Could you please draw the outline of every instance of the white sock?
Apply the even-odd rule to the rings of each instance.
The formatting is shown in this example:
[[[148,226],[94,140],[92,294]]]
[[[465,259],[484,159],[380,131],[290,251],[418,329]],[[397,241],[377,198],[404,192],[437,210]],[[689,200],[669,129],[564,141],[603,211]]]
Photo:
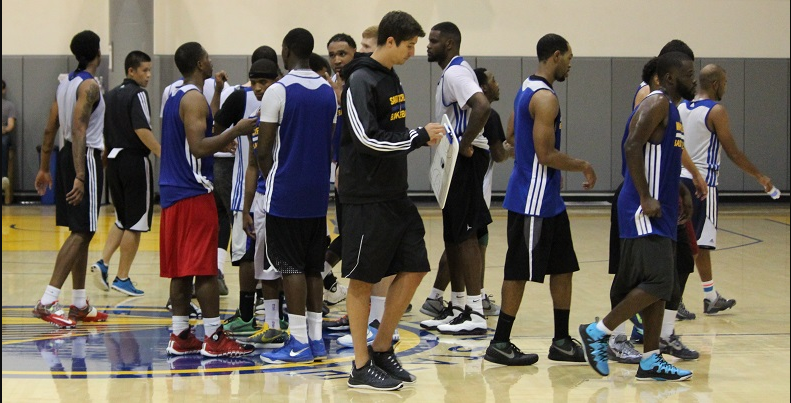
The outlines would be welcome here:
[[[86,345],[87,339],[82,337],[77,337],[72,339],[72,359],[86,359]]]
[[[307,317],[307,322],[308,338],[311,340],[322,340],[322,316],[321,312],[311,312],[309,311],[306,313]]]
[[[291,336],[299,342],[303,344],[308,344],[309,340],[308,338],[307,321],[305,316],[303,316],[292,314],[288,314],[289,320],[289,328]]]
[[[324,262],[324,269],[322,273],[322,278],[326,278],[331,272],[333,267],[328,262]]]
[[[452,305],[463,309],[465,306],[467,301],[466,292],[452,292]]]
[[[189,316],[172,316],[172,333],[178,336],[185,330],[189,328]]]
[[[483,315],[482,299],[482,295],[471,295],[467,297],[467,306],[469,306],[472,310],[473,311]]]
[[[221,248],[217,248],[217,261],[218,269],[220,273],[224,273],[224,267],[225,267],[227,251]]]
[[[603,323],[603,320],[599,320],[596,325],[597,329],[609,335],[613,333],[612,330],[608,329]]]
[[[85,308],[87,305],[87,294],[85,289],[76,289],[72,291],[72,304],[78,308]]]
[[[642,360],[645,360],[649,358],[653,355],[655,354],[659,354],[659,350],[657,349],[658,350],[654,350],[642,353]]]
[[[41,300],[42,305],[49,305],[53,303],[58,300],[61,290],[52,286],[48,285],[46,288]]]
[[[664,312],[661,331],[660,337],[665,340],[669,340],[670,337],[674,330],[674,326],[676,319],[676,315],[677,311],[665,309]]]
[[[621,335],[625,335],[626,333],[626,331],[625,322],[617,326],[615,330],[614,330],[612,334],[616,336]]]
[[[370,296],[371,304],[369,316],[368,321],[369,324],[375,320],[378,320],[381,324],[383,315],[385,309],[385,305],[386,297]]]
[[[438,299],[442,298],[444,294],[444,290],[440,290],[436,288],[432,288],[432,289],[428,297],[430,299],[438,300]]]
[[[714,280],[713,280],[706,282],[702,282],[702,285],[704,293],[704,298],[710,301],[711,302],[715,301],[717,297],[717,294],[714,285]]]
[[[279,299],[264,299],[265,313],[265,320],[269,327],[273,329],[280,329],[280,313],[278,307],[279,303]]]
[[[204,318],[204,327],[205,334],[208,338],[215,333],[221,325],[221,320],[219,316],[214,318]]]

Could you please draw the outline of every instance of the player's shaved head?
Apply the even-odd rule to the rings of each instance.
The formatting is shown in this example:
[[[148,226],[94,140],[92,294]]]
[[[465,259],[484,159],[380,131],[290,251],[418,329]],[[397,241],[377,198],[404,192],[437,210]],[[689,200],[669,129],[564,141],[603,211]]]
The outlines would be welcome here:
[[[718,81],[722,81],[726,73],[723,68],[715,64],[708,64],[702,68],[699,77],[698,81],[701,89],[710,89],[713,83]]]

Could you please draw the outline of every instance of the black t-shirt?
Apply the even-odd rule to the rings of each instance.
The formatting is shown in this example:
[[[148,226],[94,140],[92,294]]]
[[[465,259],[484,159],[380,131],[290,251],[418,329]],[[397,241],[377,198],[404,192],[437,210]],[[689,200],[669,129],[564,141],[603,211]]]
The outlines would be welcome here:
[[[150,106],[147,92],[133,80],[126,78],[122,84],[108,92],[105,97],[106,108],[104,124],[104,137],[106,149],[122,148],[126,150],[137,151],[145,155],[151,152],[134,131],[138,129],[146,129],[151,130],[150,119]]]
[[[483,135],[486,137],[487,141],[490,146],[497,141],[504,142],[506,139],[501,120],[499,114],[493,109],[491,109],[491,112],[487,121],[484,127]]]
[[[215,117],[215,123],[221,127],[228,128],[234,125],[241,119],[245,118],[244,113],[246,109],[247,95],[247,90],[239,85],[228,97],[225,101]]]

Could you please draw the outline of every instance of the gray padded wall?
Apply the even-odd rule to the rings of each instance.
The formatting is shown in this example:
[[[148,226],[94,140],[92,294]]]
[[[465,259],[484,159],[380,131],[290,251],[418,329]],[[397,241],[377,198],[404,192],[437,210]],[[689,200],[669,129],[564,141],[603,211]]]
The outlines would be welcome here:
[[[433,81],[433,70],[430,66],[436,67],[435,63],[429,64],[425,56],[413,57],[403,65],[394,68],[402,83],[405,92],[407,116],[406,125],[410,128],[422,126],[432,121],[434,89],[437,81]],[[431,192],[431,187],[428,175],[430,164],[430,150],[427,146],[410,153],[408,157],[409,187],[409,192]]]
[[[745,153],[749,156],[753,157],[752,161],[782,189],[788,190],[789,186],[788,168],[789,148],[789,137],[781,135],[788,132],[788,116],[783,116],[788,110],[788,100],[789,82],[781,80],[788,75],[789,60],[763,59],[745,60],[745,127],[751,139],[745,145]],[[758,185],[750,185],[750,189],[757,189]]]
[[[15,57],[3,57],[2,62],[3,79],[6,83],[6,99],[10,101],[15,105],[17,112],[14,131],[10,134],[15,151],[15,163],[13,167],[14,173],[13,181],[11,184],[14,189],[20,189],[26,179],[25,174],[28,170],[26,166],[23,170],[23,164],[27,164],[28,158],[24,156],[25,142],[32,142],[22,134],[26,133],[24,126],[26,120],[23,115],[27,109],[24,108],[23,73],[23,59],[20,55]],[[38,167],[36,164],[36,171]]]
[[[567,83],[568,88],[567,113],[563,119],[562,141],[567,144],[566,151],[572,157],[586,160],[592,164],[597,176],[597,184],[592,191],[608,190],[611,179],[610,165],[612,156],[610,143],[611,123],[610,110],[611,102],[611,87],[609,81],[611,74],[611,60],[607,58],[588,58],[572,61],[572,67]],[[582,183],[585,179],[581,172],[570,172],[565,177],[564,192],[583,192]]]
[[[518,57],[477,57],[476,60],[477,67],[483,67],[492,72],[500,88],[500,100],[492,103],[491,107],[499,113],[503,126],[506,131],[509,118],[513,110],[513,102],[524,78],[522,74],[522,59]],[[493,169],[492,187],[494,193],[504,193],[513,168],[514,159],[507,159],[507,160],[495,165]]]
[[[25,56],[22,64],[23,70],[22,88],[24,92],[22,110],[23,129],[24,133],[17,132],[17,139],[22,138],[16,151],[17,159],[21,159],[21,170],[16,175],[21,181],[17,189],[34,191],[34,183],[40,162],[36,147],[42,143],[44,130],[51,105],[54,100],[58,83],[58,75],[69,71],[67,56]]]
[[[620,184],[620,141],[645,58],[578,58],[573,60],[569,79],[563,83],[555,83],[563,116],[562,151],[593,162],[599,181],[593,192],[608,192]],[[696,68],[711,62],[719,63],[728,71],[729,85],[723,103],[727,107],[731,120],[731,127],[738,144],[758,167],[773,179],[778,188],[788,191],[789,184],[789,59],[703,59],[696,61]],[[8,85],[8,98],[16,103],[21,115],[15,135],[17,162],[14,187],[20,192],[34,193],[33,185],[39,162],[35,147],[40,144],[50,105],[54,98],[58,74],[72,70],[76,65],[71,56],[2,56],[3,75]],[[407,101],[407,123],[409,127],[421,126],[433,119],[434,92],[441,71],[435,63],[428,63],[425,56],[418,56],[395,68],[404,84]],[[492,104],[499,113],[505,126],[512,110],[513,99],[522,81],[536,70],[537,63],[534,57],[470,57],[466,58],[474,66],[486,67],[494,72],[501,88],[501,100]],[[152,109],[152,124],[156,138],[161,138],[159,113],[162,89],[180,76],[170,55],[154,55],[154,71],[148,88]],[[757,184],[723,156],[720,190],[724,192],[759,192]],[[410,154],[410,191],[424,193],[431,192],[427,173],[430,162],[430,152],[427,147]],[[215,70],[224,69],[229,73],[232,85],[244,82],[249,65],[249,55],[212,56]],[[504,193],[513,165],[513,159],[495,167],[493,191],[500,194]],[[582,174],[572,173],[564,178],[567,184],[564,191],[585,194],[580,188]],[[101,77],[105,91],[109,85],[108,57],[104,56],[97,75]],[[155,168],[160,162],[154,158]]]

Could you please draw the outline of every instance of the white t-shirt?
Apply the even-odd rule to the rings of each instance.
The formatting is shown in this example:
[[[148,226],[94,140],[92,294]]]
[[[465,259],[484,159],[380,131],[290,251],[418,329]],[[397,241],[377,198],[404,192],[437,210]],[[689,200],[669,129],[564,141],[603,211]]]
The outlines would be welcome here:
[[[443,72],[436,89],[436,95],[435,118],[437,122],[441,121],[443,114],[447,115],[457,135],[461,136],[467,128],[471,111],[467,103],[474,94],[482,92],[473,69],[461,56],[455,56]],[[488,150],[488,143],[481,130],[473,142],[473,146]]]

